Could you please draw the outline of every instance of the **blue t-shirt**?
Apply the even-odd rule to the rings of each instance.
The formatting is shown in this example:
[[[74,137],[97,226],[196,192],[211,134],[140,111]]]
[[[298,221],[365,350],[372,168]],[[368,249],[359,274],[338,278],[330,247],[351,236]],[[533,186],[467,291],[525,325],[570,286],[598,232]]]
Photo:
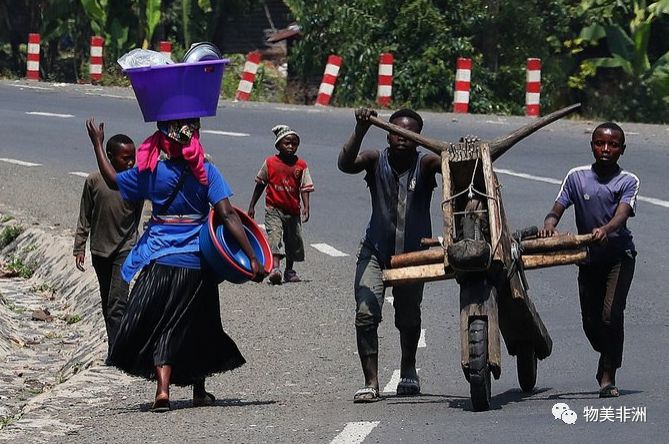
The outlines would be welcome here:
[[[185,163],[181,161],[166,160],[158,163],[154,172],[146,170],[141,173],[135,168],[117,174],[117,185],[124,200],[151,200],[153,208],[152,219],[143,235],[131,252],[123,265],[122,274],[128,283],[137,272],[154,260],[162,264],[198,269],[201,268],[201,256],[199,250],[199,231],[206,218],[211,206],[232,195],[230,187],[216,167],[209,163],[205,163],[205,168],[209,182],[207,186],[200,184]],[[168,208],[164,211],[163,207],[177,185],[184,167],[186,175],[180,190]]]
[[[611,220],[621,202],[629,204],[632,209],[631,218],[635,215],[637,198],[639,189],[639,179],[633,174],[619,168],[614,174],[606,177],[601,177],[596,174],[591,165],[574,168],[569,171],[562,184],[555,201],[567,208],[574,204],[576,223],[579,235],[591,233],[593,229],[603,226]],[[617,232],[608,234],[608,242],[605,248],[593,246],[592,252],[601,256],[606,250],[610,251],[635,250],[630,231],[624,223]]]

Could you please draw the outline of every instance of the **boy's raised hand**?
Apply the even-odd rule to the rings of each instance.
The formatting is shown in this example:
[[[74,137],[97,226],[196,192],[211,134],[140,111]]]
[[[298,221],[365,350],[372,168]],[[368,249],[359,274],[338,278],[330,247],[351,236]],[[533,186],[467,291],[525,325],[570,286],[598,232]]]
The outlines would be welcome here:
[[[371,123],[368,119],[372,116],[376,117],[378,115],[376,111],[365,108],[360,108],[355,111],[356,122],[358,126],[365,130],[366,130],[370,127]]]
[[[90,118],[86,120],[86,126],[89,137],[93,145],[102,147],[104,140],[104,122],[100,122],[99,126],[96,129],[96,126],[94,118]]]

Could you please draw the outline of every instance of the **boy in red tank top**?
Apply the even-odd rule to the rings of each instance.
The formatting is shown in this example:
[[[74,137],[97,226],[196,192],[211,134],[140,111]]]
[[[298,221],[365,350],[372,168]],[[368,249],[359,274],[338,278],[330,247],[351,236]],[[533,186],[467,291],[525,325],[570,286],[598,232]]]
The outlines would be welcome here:
[[[282,283],[280,264],[281,258],[286,257],[286,264],[283,280],[287,282],[299,282],[300,278],[293,268],[294,262],[304,261],[304,247],[301,229],[301,224],[309,220],[309,196],[314,187],[307,164],[303,159],[299,159],[295,154],[300,144],[299,135],[286,125],[278,125],[271,129],[275,135],[275,146],[279,153],[266,158],[255,179],[256,185],[248,209],[248,215],[254,219],[256,203],[266,188],[266,204],[265,225],[272,251],[275,267],[269,275],[270,282],[275,285]]]

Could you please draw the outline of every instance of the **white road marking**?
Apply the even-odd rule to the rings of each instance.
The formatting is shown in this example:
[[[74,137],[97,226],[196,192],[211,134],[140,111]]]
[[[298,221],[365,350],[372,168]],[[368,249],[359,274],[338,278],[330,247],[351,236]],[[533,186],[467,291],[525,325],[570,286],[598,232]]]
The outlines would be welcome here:
[[[530,175],[530,174],[516,172],[511,170],[499,169],[495,168],[494,171],[497,173],[504,174],[521,178],[543,182],[560,185],[562,181],[557,179],[539,176]]]
[[[645,197],[643,196],[639,196],[636,198],[640,201],[642,201],[666,208],[669,208],[669,203],[668,201],[660,200],[660,199]]]
[[[26,112],[26,114],[31,115],[41,116],[50,117],[69,118],[74,117],[74,115],[68,114],[51,113],[47,112]]]
[[[77,171],[73,171],[75,172],[69,172],[70,175],[72,175],[87,178],[89,174],[89,173]]]
[[[383,389],[381,393],[392,393],[396,392],[397,386],[400,381],[400,371],[401,370],[398,369],[394,370],[392,376],[390,380]]]
[[[12,164],[29,167],[40,166],[42,165],[38,163],[36,163],[27,162],[23,161],[14,159],[4,158],[0,158],[0,162],[1,161]]]
[[[122,99],[132,99],[135,98],[131,96],[127,96],[112,94],[106,94],[90,92],[86,92],[85,95],[87,95],[99,97],[121,98]]]
[[[227,136],[238,137],[248,137],[251,135],[247,133],[233,132],[214,130],[202,130],[199,132],[210,134]]]
[[[28,85],[20,84],[7,84],[10,86],[21,88],[31,89],[46,90],[52,90],[52,88],[45,87],[41,86]]]
[[[345,257],[349,255],[345,253],[340,251],[333,247],[325,243],[318,243],[314,244],[311,244],[312,247],[328,255],[335,257]]]
[[[563,182],[557,179],[539,176],[530,175],[530,174],[516,172],[511,170],[501,169],[496,169],[495,167],[494,171],[501,174],[504,174],[536,181],[544,182],[554,184],[560,184]],[[651,204],[666,208],[669,208],[669,201],[662,200],[660,199],[642,196],[638,196],[637,199]]]
[[[347,423],[343,430],[332,440],[330,444],[361,444],[365,439],[380,422],[378,421],[362,421],[360,422],[353,422]]]
[[[425,329],[421,329],[421,332],[417,347],[420,348],[425,348],[427,347],[426,343],[426,339],[425,334],[426,336],[426,331]]]

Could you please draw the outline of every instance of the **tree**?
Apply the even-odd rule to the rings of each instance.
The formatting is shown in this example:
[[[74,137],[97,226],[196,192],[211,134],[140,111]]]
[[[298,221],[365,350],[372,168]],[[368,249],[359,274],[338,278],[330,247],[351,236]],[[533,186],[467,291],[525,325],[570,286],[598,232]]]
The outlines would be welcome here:
[[[582,3],[583,15],[590,18],[592,22],[581,30],[580,37],[582,44],[603,48],[609,53],[604,56],[587,58],[581,64],[579,75],[583,78],[592,77],[604,71],[598,79],[607,78],[607,71],[612,70],[620,74],[617,82],[610,80],[609,84],[615,84],[618,94],[624,97],[628,108],[622,114],[644,119],[649,118],[662,120],[662,116],[669,117],[669,113],[664,110],[669,103],[669,51],[665,42],[664,52],[655,57],[648,52],[653,26],[663,16],[669,15],[669,0],[661,0],[649,4],[644,0],[634,0],[630,2],[619,2],[611,0],[584,0]]]

